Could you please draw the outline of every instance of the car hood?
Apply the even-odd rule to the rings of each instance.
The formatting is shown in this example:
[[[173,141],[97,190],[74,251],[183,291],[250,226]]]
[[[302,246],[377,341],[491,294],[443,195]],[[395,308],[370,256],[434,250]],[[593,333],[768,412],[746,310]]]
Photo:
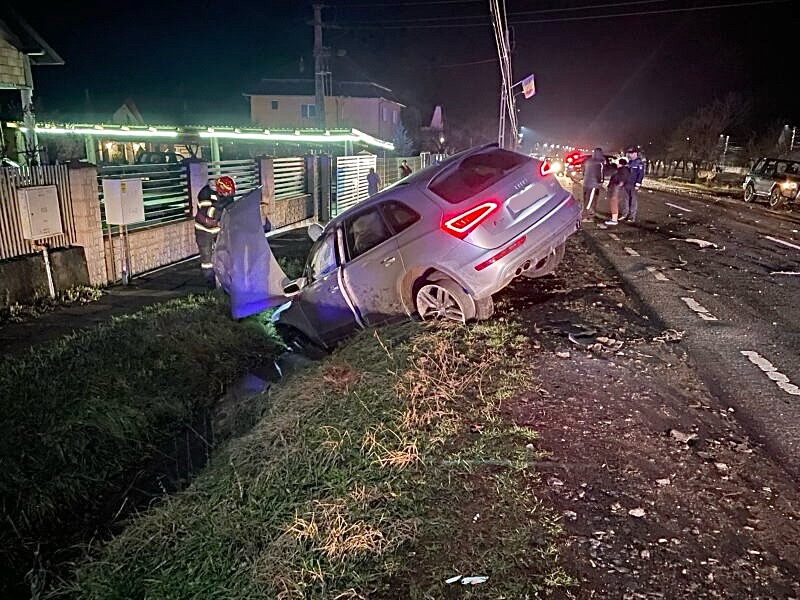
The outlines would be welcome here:
[[[230,296],[232,318],[240,319],[285,303],[287,298],[283,291],[288,281],[285,274],[275,258],[265,237],[260,210],[261,192],[260,186],[238,199],[223,211],[213,257],[215,273],[224,291]]]

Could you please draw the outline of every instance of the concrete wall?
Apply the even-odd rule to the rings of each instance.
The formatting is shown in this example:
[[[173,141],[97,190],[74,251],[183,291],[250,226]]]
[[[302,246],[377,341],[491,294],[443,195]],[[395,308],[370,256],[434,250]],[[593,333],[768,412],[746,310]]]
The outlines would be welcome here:
[[[134,275],[176,262],[197,254],[197,246],[195,241],[193,221],[188,220],[134,231],[129,233],[128,240],[130,251],[130,274]],[[124,238],[117,234],[115,226],[111,244],[104,237],[104,248],[109,261],[111,261],[113,250],[113,266],[112,277],[119,279],[122,273],[124,256]]]
[[[0,306],[4,307],[17,303],[26,304],[37,298],[48,296],[48,282],[43,257],[41,253],[7,260],[0,263]],[[83,249],[78,247],[52,250],[49,255],[55,288],[58,293],[79,284],[89,285],[89,276]]]
[[[25,72],[23,55],[3,37],[3,33],[0,29],[0,88],[7,87],[17,88],[26,86]]]
[[[312,196],[309,194],[290,198],[273,200],[269,208],[269,218],[274,230],[291,224],[303,222],[307,217],[308,203],[312,201]]]

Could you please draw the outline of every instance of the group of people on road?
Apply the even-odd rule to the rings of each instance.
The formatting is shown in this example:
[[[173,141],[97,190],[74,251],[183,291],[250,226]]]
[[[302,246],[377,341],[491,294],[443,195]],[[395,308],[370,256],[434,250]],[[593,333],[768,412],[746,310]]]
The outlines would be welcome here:
[[[604,222],[606,226],[616,226],[620,221],[635,222],[638,214],[638,192],[644,177],[644,165],[639,156],[638,148],[633,145],[625,149],[625,157],[618,160],[616,170],[609,179],[607,188],[610,207],[610,218]],[[583,191],[584,199],[583,206],[584,218],[588,219],[593,214],[592,207],[604,185],[605,179],[606,158],[602,148],[597,147],[584,163]]]

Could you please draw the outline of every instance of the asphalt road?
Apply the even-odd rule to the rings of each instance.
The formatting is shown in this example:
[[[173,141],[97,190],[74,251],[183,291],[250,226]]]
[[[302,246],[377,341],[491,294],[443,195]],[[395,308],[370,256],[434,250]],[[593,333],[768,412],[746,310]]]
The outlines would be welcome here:
[[[796,480],[800,481],[800,275],[790,274],[800,272],[800,214],[773,210],[764,205],[746,204],[739,199],[650,189],[640,191],[638,223],[606,227],[598,220],[583,225],[594,246],[617,268],[630,288],[653,312],[652,317],[685,334],[684,339],[696,368],[712,391]],[[579,184],[574,189],[576,197],[581,192]],[[701,247],[702,241],[714,244]]]

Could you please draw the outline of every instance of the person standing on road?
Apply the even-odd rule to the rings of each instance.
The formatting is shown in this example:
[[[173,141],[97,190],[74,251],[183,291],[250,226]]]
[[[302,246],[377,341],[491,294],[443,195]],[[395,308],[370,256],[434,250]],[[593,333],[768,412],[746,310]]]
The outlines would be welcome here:
[[[628,181],[625,186],[628,203],[627,221],[632,223],[636,221],[638,208],[638,191],[641,186],[644,176],[644,166],[643,162],[638,155],[638,148],[635,146],[631,146],[626,149],[626,154],[630,176]]]
[[[605,221],[605,225],[614,226],[618,224],[620,202],[627,202],[627,196],[626,185],[631,175],[630,170],[625,159],[621,158],[618,162],[618,167],[616,171],[609,180],[608,189],[611,214],[610,219]]]
[[[583,197],[584,219],[589,219],[592,213],[592,206],[600,192],[604,181],[604,177],[605,157],[601,148],[594,148],[593,155],[585,161],[583,168],[584,172],[583,181]]]
[[[228,176],[223,176],[216,179],[213,185],[205,185],[198,194],[198,207],[194,218],[195,236],[200,256],[200,267],[205,281],[209,289],[216,289],[216,279],[212,259],[213,247],[220,230],[220,220],[222,211],[234,200],[235,188],[234,180]]]
[[[370,168],[368,175],[366,176],[368,187],[368,195],[372,196],[378,193],[380,187],[381,181],[380,176],[376,173],[374,168]]]
[[[411,168],[408,164],[406,160],[403,160],[400,166],[401,175],[401,179],[402,178],[406,177],[412,173],[412,169]]]

